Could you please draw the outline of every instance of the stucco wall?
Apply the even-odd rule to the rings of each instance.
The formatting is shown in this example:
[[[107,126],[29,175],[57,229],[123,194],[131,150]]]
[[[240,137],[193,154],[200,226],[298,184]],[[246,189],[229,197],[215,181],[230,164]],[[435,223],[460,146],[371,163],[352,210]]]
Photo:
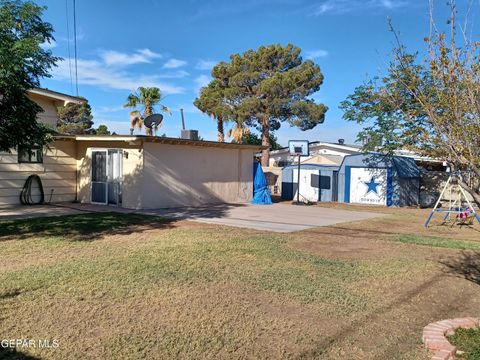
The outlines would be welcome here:
[[[45,201],[59,202],[68,201],[72,201],[75,199],[76,185],[75,179],[76,175],[76,148],[75,141],[56,141],[43,149],[43,163],[38,164],[18,163],[18,156],[16,150],[11,153],[0,153],[0,205],[7,205],[20,204],[19,196],[28,176],[34,174],[39,175],[42,181],[45,195]],[[31,194],[39,194],[35,186]]]
[[[145,155],[143,196],[143,208],[156,208],[182,206],[193,206],[205,204],[226,203],[239,203],[251,201],[253,192],[253,150],[219,148],[145,143],[144,148]]]
[[[123,170],[122,197],[122,206],[126,208],[137,209],[142,208],[143,170],[143,152],[141,144],[135,145],[129,145],[125,143],[102,141],[78,141],[77,163],[79,174],[79,200],[84,203],[90,203],[91,199],[91,158],[92,150],[99,149],[119,149],[123,150],[122,164]]]

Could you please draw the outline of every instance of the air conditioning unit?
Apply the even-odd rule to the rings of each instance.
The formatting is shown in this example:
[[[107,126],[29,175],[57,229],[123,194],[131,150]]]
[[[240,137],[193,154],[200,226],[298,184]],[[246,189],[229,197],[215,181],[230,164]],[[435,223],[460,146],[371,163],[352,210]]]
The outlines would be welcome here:
[[[194,140],[198,140],[198,130],[181,130],[181,138],[183,139]]]

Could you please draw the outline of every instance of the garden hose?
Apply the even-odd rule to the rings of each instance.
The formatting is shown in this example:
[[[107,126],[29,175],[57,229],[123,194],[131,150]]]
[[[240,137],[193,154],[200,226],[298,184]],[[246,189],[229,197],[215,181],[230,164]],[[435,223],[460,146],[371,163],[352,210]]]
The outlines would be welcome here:
[[[27,179],[23,188],[20,195],[20,202],[24,205],[36,205],[43,204],[45,199],[44,196],[44,192],[42,183],[41,178],[37,175],[30,175]],[[32,185],[33,181],[36,181],[38,185],[38,188],[40,192],[40,200],[36,202],[33,201],[31,190],[32,190]]]

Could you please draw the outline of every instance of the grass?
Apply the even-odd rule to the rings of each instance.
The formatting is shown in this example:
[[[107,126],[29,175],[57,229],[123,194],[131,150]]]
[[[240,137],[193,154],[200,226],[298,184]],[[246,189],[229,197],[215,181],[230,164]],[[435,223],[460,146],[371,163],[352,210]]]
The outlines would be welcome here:
[[[464,352],[462,358],[469,360],[480,360],[480,328],[474,329],[457,329],[453,335],[449,337],[449,341],[454,345],[460,350]]]
[[[439,298],[436,292],[451,288],[463,293],[472,309],[478,309],[480,292],[453,278],[437,283],[435,277],[436,266],[424,258],[420,250],[402,252],[390,242],[381,241],[384,235],[370,231],[370,227],[383,227],[370,222],[352,223],[355,229],[329,227],[291,234],[276,234],[251,230],[185,222],[171,222],[158,218],[131,214],[98,213],[0,222],[0,339],[20,338],[58,340],[60,345],[57,349],[20,348],[14,353],[0,348],[0,359],[41,359],[234,358],[306,358],[338,359],[389,358],[392,353],[403,355],[405,359],[423,359],[423,353],[418,351],[417,335],[411,337],[435,316],[431,300]],[[446,304],[453,302],[448,293],[440,298]],[[467,312],[464,301],[453,310]],[[379,328],[383,328],[384,336],[371,336]],[[399,350],[399,344],[408,344],[407,348]],[[390,227],[395,221],[387,217]],[[424,251],[430,257],[432,250]]]
[[[66,240],[90,240],[106,234],[116,234],[127,233],[131,231],[130,226],[134,225],[139,226],[143,225],[158,226],[166,225],[169,222],[153,216],[134,214],[124,214],[111,212],[101,213],[89,213],[78,215],[56,216],[52,217],[34,218],[10,221],[0,221],[0,237],[4,240],[12,238],[45,237],[61,237]]]
[[[404,243],[425,246],[430,246],[435,247],[462,250],[480,250],[480,242],[471,241],[454,239],[442,237],[431,236],[427,236],[411,234],[401,234],[387,237],[388,240],[390,240]]]

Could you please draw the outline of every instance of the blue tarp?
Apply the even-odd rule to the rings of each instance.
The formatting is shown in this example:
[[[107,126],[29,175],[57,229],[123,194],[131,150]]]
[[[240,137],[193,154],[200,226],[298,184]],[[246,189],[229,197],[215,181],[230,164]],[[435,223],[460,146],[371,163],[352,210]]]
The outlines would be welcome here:
[[[253,171],[254,176],[253,183],[253,189],[254,191],[252,203],[255,204],[272,204],[270,193],[266,178],[261,166],[260,163],[254,162]]]

